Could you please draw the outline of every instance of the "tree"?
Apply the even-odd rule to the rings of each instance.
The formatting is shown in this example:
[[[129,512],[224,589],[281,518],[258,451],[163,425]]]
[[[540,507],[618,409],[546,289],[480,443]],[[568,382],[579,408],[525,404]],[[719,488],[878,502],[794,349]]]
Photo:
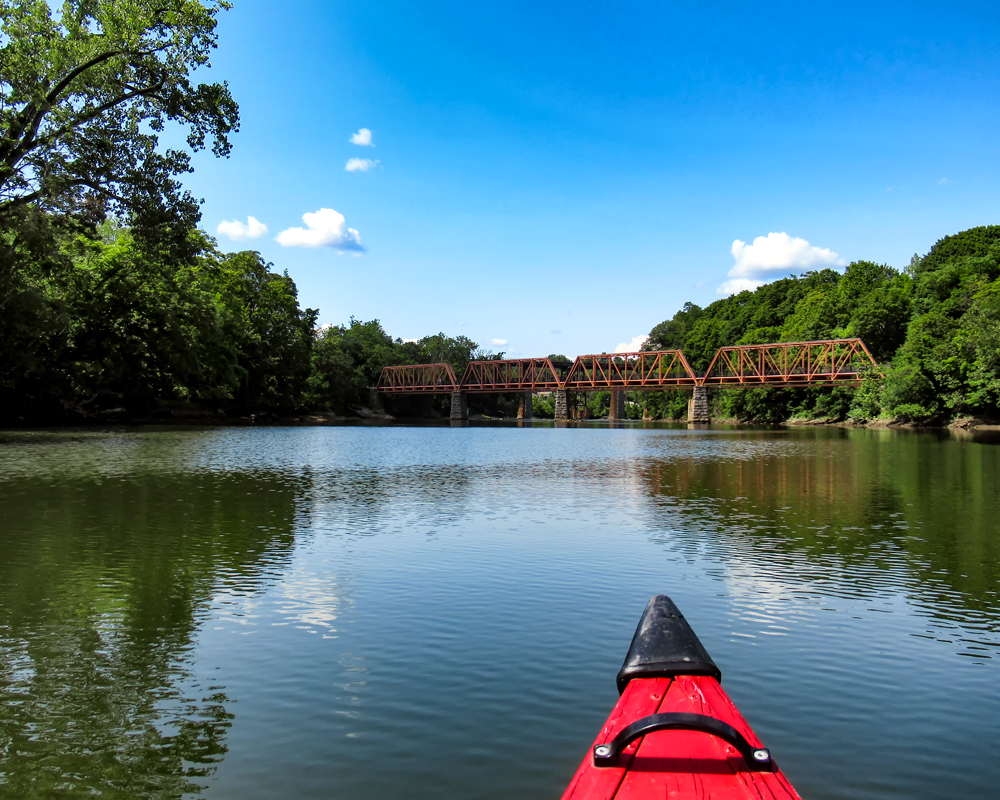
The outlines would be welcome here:
[[[227,339],[208,275],[193,262],[180,265],[168,257],[156,258],[136,245],[130,232],[104,225],[103,240],[76,240],[73,269],[61,274],[66,344],[53,364],[55,374],[63,373],[72,381],[64,403],[80,410],[124,406],[131,414],[152,410],[159,402],[216,400],[229,398],[237,383],[234,372],[235,350]],[[196,235],[191,249],[207,247],[206,238]]]
[[[643,350],[660,350],[681,349],[694,325],[703,314],[703,309],[699,306],[688,301],[672,318],[657,325],[651,330],[647,341],[643,346]]]
[[[504,352],[496,353],[484,350],[475,342],[465,336],[449,337],[442,332],[437,334],[421,338],[418,343],[420,351],[422,363],[440,363],[445,362],[451,364],[457,376],[461,377],[470,361],[479,360],[503,360]]]
[[[216,156],[229,155],[229,134],[238,130],[238,107],[225,84],[192,84],[191,72],[209,65],[209,53],[215,46],[216,15],[231,4],[221,0],[66,0],[60,5],[42,0],[0,0],[0,225],[10,227],[34,209],[94,223],[113,213],[130,224],[137,234],[171,234],[181,240],[199,219],[198,204],[174,177],[190,170],[188,150],[158,148],[158,135],[169,121],[187,129],[186,145],[191,152],[204,148],[208,139]]]
[[[277,274],[269,270],[273,265],[265,262],[255,250],[223,255],[216,286],[229,314],[227,337],[238,352],[239,386],[234,398],[238,411],[265,410],[280,413],[295,410],[300,406],[311,371],[315,321],[319,311],[299,308],[296,286],[287,273]]]

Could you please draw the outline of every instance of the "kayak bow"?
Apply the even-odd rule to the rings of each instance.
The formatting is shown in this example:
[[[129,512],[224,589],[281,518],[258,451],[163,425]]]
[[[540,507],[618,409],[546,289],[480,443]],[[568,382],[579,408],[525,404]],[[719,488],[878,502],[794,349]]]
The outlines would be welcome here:
[[[721,686],[721,672],[669,596],[657,595],[648,602],[617,680],[620,698],[561,800],[648,800],[652,798],[719,798],[801,800]]]

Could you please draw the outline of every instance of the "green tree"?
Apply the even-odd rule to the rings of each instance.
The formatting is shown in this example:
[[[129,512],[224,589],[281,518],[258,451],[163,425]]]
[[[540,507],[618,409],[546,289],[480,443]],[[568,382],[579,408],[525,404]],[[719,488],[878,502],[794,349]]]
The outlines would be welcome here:
[[[318,313],[315,309],[300,309],[297,298],[297,288],[287,273],[277,274],[269,270],[273,265],[265,262],[256,251],[224,255],[219,265],[218,286],[219,298],[228,313],[227,334],[237,353],[239,372],[239,384],[234,400],[238,410],[286,412],[300,408],[312,366],[313,329]]]
[[[421,363],[450,363],[459,379],[462,376],[469,362],[475,360],[495,360],[502,359],[504,354],[482,351],[478,344],[465,336],[449,337],[442,333],[421,338],[418,343],[419,353],[419,359]]]
[[[818,289],[811,292],[797,304],[795,310],[784,322],[781,328],[781,341],[799,342],[833,338],[839,338],[836,328],[843,319],[836,291]]]
[[[353,407],[369,405],[368,388],[376,385],[383,367],[417,362],[414,344],[395,340],[385,331],[378,319],[364,323],[352,317],[348,326],[326,325],[317,336],[313,350],[310,395],[314,404],[343,414]]]
[[[659,350],[682,349],[691,330],[703,313],[703,309],[695,304],[688,302],[672,318],[660,323],[651,330],[647,342],[643,345],[643,349],[652,351]]]
[[[222,0],[66,0],[60,4],[37,0],[0,0],[0,223],[10,227],[18,224],[35,209],[97,223],[110,212],[129,222],[139,234],[171,234],[175,244],[183,244],[199,215],[197,203],[174,177],[190,170],[190,152],[204,148],[208,139],[217,157],[229,154],[229,135],[238,129],[238,108],[225,84],[193,84],[190,73],[209,64],[209,53],[215,46],[216,15],[230,5]],[[187,129],[186,149],[159,149],[158,135],[169,121]]]
[[[148,411],[162,401],[195,401],[229,396],[237,381],[232,370],[235,354],[226,349],[222,318],[204,274],[194,259],[180,265],[138,247],[129,230],[113,231],[105,227],[106,240],[77,239],[74,268],[65,275],[63,304],[66,310],[67,345],[59,360],[59,368],[72,378],[72,399],[78,408],[92,404],[97,408],[123,406],[132,413]],[[192,250],[209,246],[204,237],[193,232]]]
[[[967,377],[968,387],[966,401],[969,410],[994,417],[1000,415],[1000,281],[993,281],[975,296],[973,306],[963,319],[965,323],[955,342],[968,366]]]

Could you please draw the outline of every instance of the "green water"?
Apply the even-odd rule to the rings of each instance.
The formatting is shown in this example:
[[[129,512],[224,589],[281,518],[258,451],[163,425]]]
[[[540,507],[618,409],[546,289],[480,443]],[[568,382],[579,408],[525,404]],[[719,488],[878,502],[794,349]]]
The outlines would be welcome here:
[[[659,592],[674,597],[722,669],[726,688],[805,798],[995,798],[1000,724],[1000,449],[992,439],[870,430],[689,430],[685,427],[559,427],[537,422],[532,425],[0,432],[0,798],[216,798],[557,798],[616,699],[614,678],[646,599]]]

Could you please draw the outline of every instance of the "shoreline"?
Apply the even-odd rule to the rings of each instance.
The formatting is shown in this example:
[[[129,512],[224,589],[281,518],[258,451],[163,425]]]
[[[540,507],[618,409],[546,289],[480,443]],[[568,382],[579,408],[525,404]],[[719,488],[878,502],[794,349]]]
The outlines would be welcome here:
[[[349,415],[339,415],[332,412],[315,412],[285,415],[262,413],[230,416],[215,412],[187,411],[156,415],[133,416],[122,413],[110,413],[67,419],[0,421],[0,430],[15,430],[89,428],[105,426],[164,427],[232,427],[311,426],[322,427],[347,423],[380,422],[449,422],[448,417],[398,417],[364,407]],[[823,418],[792,418],[779,422],[715,418],[704,424],[737,427],[758,427],[763,425],[779,427],[828,427],[915,430],[1000,431],[1000,422],[963,416],[946,423],[933,425],[904,422],[881,418],[864,422]],[[557,422],[550,418],[534,417],[526,420],[512,417],[491,417],[483,415],[470,415],[468,422]],[[685,419],[628,419],[613,421],[619,423],[695,424]],[[562,420],[558,422],[608,422],[606,417],[588,419]]]

